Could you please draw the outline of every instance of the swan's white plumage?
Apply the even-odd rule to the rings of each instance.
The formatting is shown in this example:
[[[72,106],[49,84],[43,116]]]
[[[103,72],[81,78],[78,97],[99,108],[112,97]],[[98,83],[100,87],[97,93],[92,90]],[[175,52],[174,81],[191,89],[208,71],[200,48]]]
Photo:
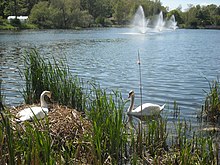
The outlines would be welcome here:
[[[45,116],[48,112],[48,108],[38,107],[29,107],[31,108],[26,108],[22,110],[19,112],[18,113],[18,117],[19,115],[18,123],[20,120],[20,122],[32,120],[34,118],[34,114],[35,115],[37,119],[41,119],[45,117]]]
[[[46,91],[42,92],[42,93],[40,97],[40,102],[41,106],[37,107],[33,107],[27,108],[24,109],[19,112],[18,111],[17,118],[19,118],[15,121],[19,122],[28,121],[33,120],[33,119],[35,115],[37,119],[41,119],[45,117],[48,113],[49,109],[48,111],[48,106],[44,99],[45,94],[46,95],[50,98],[51,98],[51,92],[49,91]]]
[[[130,91],[129,93],[129,97],[131,100],[130,106],[129,106],[127,114],[130,115],[138,117],[145,116],[155,115],[159,115],[162,110],[164,109],[165,105],[165,104],[162,106],[160,106],[156,104],[150,103],[146,103],[142,104],[142,107],[141,105],[134,109],[134,91]]]

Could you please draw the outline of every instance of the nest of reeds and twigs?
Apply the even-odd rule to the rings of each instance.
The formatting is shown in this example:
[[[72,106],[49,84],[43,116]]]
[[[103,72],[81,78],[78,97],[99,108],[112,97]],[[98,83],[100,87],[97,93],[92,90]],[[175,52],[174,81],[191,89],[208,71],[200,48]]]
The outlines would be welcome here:
[[[82,113],[79,112],[74,109],[71,109],[65,106],[54,105],[53,107],[53,111],[49,112],[48,115],[49,123],[49,127],[51,132],[54,137],[61,137],[63,141],[64,140],[77,140],[83,136],[91,133],[91,125],[89,121],[82,116]]]
[[[52,136],[55,141],[62,144],[63,143],[68,140],[76,141],[86,135],[90,134],[92,130],[91,123],[86,119],[82,113],[77,111],[77,110],[56,104],[52,104],[54,105],[51,105],[49,109],[50,109],[49,113],[47,114],[47,118],[45,118],[38,123],[39,128],[40,130],[49,129],[50,136]],[[40,106],[38,105],[20,105],[22,106],[15,107],[10,110],[10,111],[14,117],[17,113],[23,109],[29,107],[36,106]]]
[[[56,104],[51,105],[49,109],[51,109],[47,115],[44,119],[38,120],[34,119],[34,121],[27,121],[19,123],[15,122],[16,114],[23,109],[29,107],[36,106],[40,106],[39,104],[37,105],[23,105],[10,109],[10,114],[15,117],[11,117],[12,124],[14,131],[21,133],[21,134],[31,129],[34,131],[38,131],[42,132],[42,131],[49,135],[51,140],[52,140],[51,144],[54,150],[58,152],[61,150],[69,150],[74,152],[75,157],[71,158],[75,163],[80,164],[88,163],[92,161],[90,158],[92,154],[91,147],[90,143],[88,139],[92,134],[92,126],[91,122],[87,119],[83,113],[77,111],[77,110]]]

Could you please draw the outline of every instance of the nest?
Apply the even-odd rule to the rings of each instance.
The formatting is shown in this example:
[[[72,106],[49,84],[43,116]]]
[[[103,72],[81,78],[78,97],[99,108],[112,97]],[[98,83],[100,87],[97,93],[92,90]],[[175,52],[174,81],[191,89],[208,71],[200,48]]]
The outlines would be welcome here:
[[[48,123],[50,135],[54,138],[53,139],[60,143],[65,143],[65,141],[69,140],[76,141],[80,139],[86,135],[91,134],[92,130],[91,127],[92,129],[91,123],[84,116],[83,118],[83,114],[74,109],[69,108],[65,106],[62,106],[57,104],[53,104],[49,109],[50,109],[49,113],[47,114],[48,118],[47,117],[48,120],[44,119],[42,120],[41,125],[39,128],[42,131],[46,129],[45,125]],[[20,105],[22,106],[15,107],[10,110],[11,114],[14,116],[20,111],[25,108],[35,106],[40,106],[38,105]]]
[[[81,138],[81,137],[91,133],[91,123],[81,115],[83,114],[79,112],[74,109],[67,108],[66,106],[62,106],[56,105],[53,107],[53,111],[49,112],[48,115],[49,122],[49,126],[51,133],[54,137],[59,137],[63,139],[61,140],[77,140]]]
[[[15,131],[21,132],[26,130],[26,125],[32,125],[33,129],[37,129],[40,131],[44,131],[48,132],[51,137],[53,146],[55,150],[60,151],[60,148],[64,148],[68,147],[70,143],[72,148],[75,152],[75,158],[72,158],[76,164],[91,164],[91,158],[93,153],[91,149],[92,148],[90,143],[86,137],[92,136],[92,125],[90,121],[86,119],[84,115],[80,112],[74,109],[69,108],[65,106],[61,106],[57,104],[53,104],[49,109],[50,109],[49,113],[48,113],[46,118],[43,119],[38,122],[31,122],[27,121],[20,123],[15,122],[14,119],[18,112],[25,108],[35,106],[41,106],[39,105],[23,105],[10,109],[12,117],[12,124]]]

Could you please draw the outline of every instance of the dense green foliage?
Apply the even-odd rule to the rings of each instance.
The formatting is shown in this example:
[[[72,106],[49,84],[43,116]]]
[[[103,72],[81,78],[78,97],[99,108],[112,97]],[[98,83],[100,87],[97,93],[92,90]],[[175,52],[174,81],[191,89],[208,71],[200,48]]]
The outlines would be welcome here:
[[[146,16],[153,15],[159,12],[162,8],[160,1],[153,2],[149,0],[143,1],[145,0],[128,0],[130,1],[124,0],[49,0],[40,0],[32,1],[16,0],[11,1],[4,1],[0,3],[0,7],[2,12],[0,16],[6,18],[10,15],[28,15],[30,22],[36,24],[41,28],[72,28],[79,27],[102,26],[108,26],[114,24],[123,24],[129,22],[138,6],[141,5],[145,6]]]
[[[160,0],[153,1],[149,0],[27,0],[11,0],[7,1],[1,0],[0,3],[0,18],[6,19],[10,15],[25,15],[29,16],[29,23],[37,24],[39,28],[71,28],[82,27],[103,26],[122,25],[129,24],[133,16],[139,5],[142,5],[145,13],[146,17],[151,17],[161,11],[163,11],[166,18],[169,18],[173,13],[180,27],[193,28],[218,28],[220,25],[220,6],[214,5],[203,6],[197,5],[198,6],[189,5],[189,9],[183,12],[181,9],[181,7],[174,10],[168,12],[168,9],[161,5]],[[0,21],[0,29],[1,27],[1,19]]]
[[[184,27],[193,28],[210,28],[214,27],[219,28],[220,24],[220,6],[219,6],[212,4],[213,5],[203,6],[198,5],[196,6],[190,6],[188,10],[186,12],[182,12],[178,9],[170,12],[174,12],[174,14],[178,23],[184,25]]]

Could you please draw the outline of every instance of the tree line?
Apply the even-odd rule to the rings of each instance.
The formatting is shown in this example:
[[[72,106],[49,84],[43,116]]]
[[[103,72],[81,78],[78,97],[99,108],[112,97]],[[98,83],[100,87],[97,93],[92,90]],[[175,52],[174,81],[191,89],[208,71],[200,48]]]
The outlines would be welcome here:
[[[220,26],[220,6],[215,5],[201,6],[199,5],[195,6],[189,5],[188,10],[183,12],[180,7],[174,10],[168,12],[168,8],[164,7],[159,0],[153,0],[155,1],[147,0],[6,0],[0,0],[0,15],[1,19],[6,19],[10,15],[20,16],[21,15],[25,15],[29,16],[29,23],[36,24],[40,28],[70,28],[83,27],[104,26],[121,25],[125,25],[129,24],[135,13],[139,5],[142,5],[145,13],[145,17],[151,17],[157,14],[161,11],[163,11],[165,17],[169,18],[174,13],[177,22],[180,27],[193,28],[212,26]]]
[[[203,6],[198,5],[194,6],[192,5],[188,5],[188,9],[184,12],[181,11],[181,7],[178,8],[169,12],[168,15],[170,15],[174,14],[177,21],[180,26],[187,28],[216,28],[220,29],[220,6],[219,6],[212,4],[211,5]]]

